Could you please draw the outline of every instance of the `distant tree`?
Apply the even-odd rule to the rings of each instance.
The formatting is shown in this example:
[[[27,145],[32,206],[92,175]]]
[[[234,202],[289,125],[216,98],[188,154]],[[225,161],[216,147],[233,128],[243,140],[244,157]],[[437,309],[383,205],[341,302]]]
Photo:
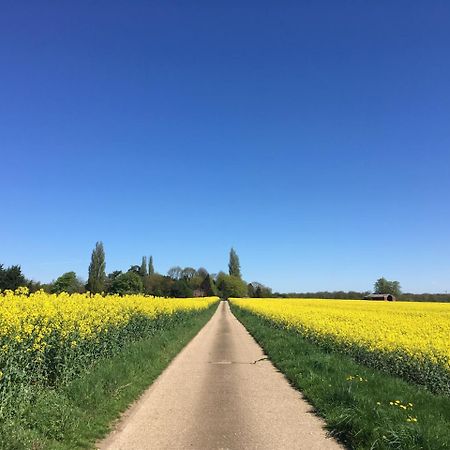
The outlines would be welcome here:
[[[132,265],[128,270],[128,272],[132,272],[137,274],[140,275],[141,267],[142,266],[136,265]]]
[[[197,269],[197,276],[204,280],[209,274],[206,268],[200,267],[201,268]]]
[[[200,277],[197,275],[196,275],[191,278],[192,279],[187,280],[188,284],[193,291],[197,291],[201,289],[201,285],[204,280]]]
[[[248,292],[247,291],[247,284],[241,279],[235,276],[225,274],[222,272],[218,274],[216,284],[219,291],[220,296],[226,299],[230,297],[246,297]]]
[[[25,277],[22,273],[20,265],[13,265],[5,269],[1,263],[0,265],[0,290],[14,290],[19,287],[27,285],[27,281]]]
[[[182,273],[183,278],[187,280],[190,287],[194,292],[194,295],[203,295],[202,292],[203,292],[202,285],[205,280],[208,276],[208,273],[206,269],[202,268],[195,270],[189,267],[182,270],[184,271]]]
[[[370,292],[362,292],[350,291],[346,292],[342,291],[333,291],[331,292],[327,291],[321,291],[317,292],[306,292],[300,293],[296,292],[286,293],[275,293],[271,296],[275,297],[296,298],[305,298],[328,299],[363,299],[365,296],[370,294]]]
[[[148,270],[148,275],[154,275],[155,273],[155,271],[153,261],[153,256],[151,256],[149,257]]]
[[[169,277],[175,280],[177,280],[181,278],[182,276],[182,268],[179,266],[174,266],[169,269],[167,273]]]
[[[247,285],[248,297],[252,298],[255,297],[255,289],[252,283],[250,283]]]
[[[107,278],[113,280],[118,276],[123,273],[122,272],[121,270],[118,270],[114,271],[108,274]]]
[[[144,292],[149,295],[160,297],[166,297],[170,295],[171,286],[175,282],[170,277],[161,275],[156,273],[152,275],[149,275],[143,279],[144,287]]]
[[[63,274],[52,284],[51,289],[51,293],[57,293],[66,292],[70,294],[84,291],[84,287],[82,282],[78,279],[75,272],[71,271]]]
[[[228,263],[229,271],[229,275],[232,276],[236,277],[240,279],[242,278],[241,273],[239,258],[237,254],[233,248],[231,248],[229,256],[229,265]]]
[[[258,282],[253,282],[248,285],[249,287],[249,297],[262,298],[268,298],[272,297],[272,289]]]
[[[200,288],[203,292],[203,295],[208,297],[213,296],[217,296],[218,292],[213,280],[212,279],[209,274],[203,279],[203,280],[201,284],[200,283]]]
[[[143,288],[143,282],[141,277],[137,273],[128,271],[130,272],[119,274],[112,282],[110,290],[113,293],[122,294],[120,295],[142,293],[144,289]]]
[[[401,295],[401,287],[399,282],[397,281],[389,281],[382,277],[375,282],[374,287],[374,293],[381,294],[389,294],[393,295],[397,297]]]
[[[142,259],[141,266],[139,272],[139,274],[143,277],[147,276],[147,260],[146,256],[143,256]]]
[[[87,288],[90,292],[94,293],[98,293],[103,291],[105,287],[106,274],[105,271],[106,264],[105,259],[105,254],[103,244],[102,242],[97,242],[92,254],[88,272],[89,272],[88,277]]]
[[[434,302],[450,302],[450,293],[437,293],[433,294],[429,293],[418,294],[408,293],[401,293],[400,299],[404,301],[411,301]]]
[[[42,289],[45,290],[45,285],[38,281],[30,280],[27,281],[27,286],[28,288],[30,293],[32,293],[37,292],[37,291]]]
[[[183,278],[176,280],[172,285],[170,294],[172,297],[181,298],[193,297],[193,291],[191,287],[189,285],[187,280]]]
[[[190,280],[195,276],[197,272],[194,268],[190,267],[185,267],[181,272],[181,278],[188,280]]]
[[[119,269],[108,274],[105,281],[105,292],[111,292],[111,287],[114,280],[121,274],[123,273]]]

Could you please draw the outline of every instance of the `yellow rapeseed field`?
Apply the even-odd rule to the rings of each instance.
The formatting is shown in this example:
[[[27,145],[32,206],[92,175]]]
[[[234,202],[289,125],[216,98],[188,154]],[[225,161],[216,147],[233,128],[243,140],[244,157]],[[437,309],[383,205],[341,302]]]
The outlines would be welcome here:
[[[78,345],[79,341],[88,341],[93,340],[113,329],[125,326],[137,317],[144,317],[152,320],[163,315],[170,316],[177,312],[200,310],[206,308],[218,300],[214,297],[203,298],[172,299],[147,297],[142,295],[129,295],[122,297],[115,295],[65,294],[48,294],[42,291],[29,295],[26,288],[19,288],[16,292],[8,291],[0,294],[0,348],[2,352],[7,351],[10,343],[20,343],[23,350],[42,353],[49,344],[49,336],[57,337],[62,341],[70,341],[72,347]]]
[[[54,385],[91,364],[96,358],[114,354],[127,343],[150,335],[159,329],[169,327],[187,316],[207,308],[217,301],[216,297],[176,299],[156,298],[139,295],[129,295],[121,297],[117,295],[65,294],[49,294],[40,291],[29,295],[26,288],[20,288],[14,292],[8,290],[0,294],[0,404],[7,394],[16,391],[22,385],[49,384]]]
[[[450,376],[450,304],[442,303],[402,302],[383,302],[360,300],[292,299],[231,299],[234,305],[271,320],[284,327],[296,330],[305,337],[319,344],[355,355],[360,359],[375,366],[424,384],[441,383],[440,389],[447,390]]]

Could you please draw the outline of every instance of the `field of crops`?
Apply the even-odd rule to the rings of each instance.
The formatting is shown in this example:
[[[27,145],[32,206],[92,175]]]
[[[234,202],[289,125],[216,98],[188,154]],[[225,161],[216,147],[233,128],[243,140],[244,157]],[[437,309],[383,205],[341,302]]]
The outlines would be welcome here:
[[[85,294],[47,294],[42,291],[29,295],[26,289],[20,288],[16,292],[8,291],[0,294],[0,419],[10,405],[27,398],[35,386],[56,386],[68,380],[101,357],[113,355],[128,343],[151,335],[159,329],[171,326],[189,316],[207,308],[217,301],[217,298],[174,299],[154,298],[137,295],[131,295],[122,297],[111,295],[106,296]]]
[[[446,395],[450,395],[450,304],[438,303],[382,302],[350,300],[298,299],[230,299],[234,305],[270,320],[279,326],[294,329],[309,340],[324,348],[350,354],[358,361],[425,386],[431,391]]]

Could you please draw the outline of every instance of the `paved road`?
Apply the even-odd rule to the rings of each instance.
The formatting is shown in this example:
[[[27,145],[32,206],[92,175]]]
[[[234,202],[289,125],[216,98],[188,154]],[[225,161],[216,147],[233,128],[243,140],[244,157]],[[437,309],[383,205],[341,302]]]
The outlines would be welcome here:
[[[321,420],[310,412],[311,408],[265,357],[262,350],[245,329],[232,314],[226,302],[221,302],[213,317],[138,401],[123,417],[113,432],[103,441],[98,444],[99,449],[139,449],[313,449],[328,450],[341,448],[334,440],[327,438]]]

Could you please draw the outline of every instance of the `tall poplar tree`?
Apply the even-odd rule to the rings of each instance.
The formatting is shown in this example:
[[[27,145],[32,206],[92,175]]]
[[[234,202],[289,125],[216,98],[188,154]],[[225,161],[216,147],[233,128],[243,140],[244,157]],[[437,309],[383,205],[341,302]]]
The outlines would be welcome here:
[[[148,270],[148,274],[150,275],[154,275],[155,273],[155,271],[153,263],[153,258],[151,255],[149,258]]]
[[[103,291],[105,286],[106,275],[105,270],[106,265],[105,258],[105,254],[103,244],[101,241],[97,242],[91,256],[91,262],[89,266],[87,288],[90,292],[95,293],[99,293]]]
[[[237,254],[233,248],[231,248],[229,258],[229,265],[228,263],[229,271],[229,275],[234,276],[240,279],[241,279],[241,274],[239,258]]]
[[[147,260],[146,256],[143,256],[142,259],[141,265],[140,267],[139,274],[143,277],[147,275]]]

